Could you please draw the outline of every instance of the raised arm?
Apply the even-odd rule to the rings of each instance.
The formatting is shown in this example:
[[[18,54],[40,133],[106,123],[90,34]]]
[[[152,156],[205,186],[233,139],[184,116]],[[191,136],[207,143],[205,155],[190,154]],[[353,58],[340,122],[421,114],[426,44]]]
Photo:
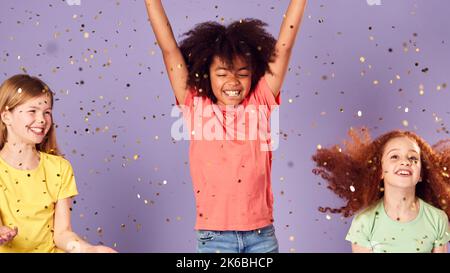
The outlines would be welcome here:
[[[278,96],[287,70],[291,53],[301,22],[306,4],[306,0],[291,0],[283,21],[280,30],[279,36],[275,47],[276,57],[274,62],[270,63],[270,67],[272,74],[266,72],[265,78],[275,97]]]
[[[161,49],[168,76],[175,95],[180,104],[184,104],[187,88],[186,83],[188,75],[188,71],[184,59],[175,39],[168,19],[165,13],[164,9],[160,0],[145,0],[148,14],[150,22],[158,43]]]

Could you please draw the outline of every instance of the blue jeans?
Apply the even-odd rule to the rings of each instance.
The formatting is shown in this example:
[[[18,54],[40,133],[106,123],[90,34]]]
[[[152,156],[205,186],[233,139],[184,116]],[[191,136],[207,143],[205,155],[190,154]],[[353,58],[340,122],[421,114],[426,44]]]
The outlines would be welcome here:
[[[249,231],[223,231],[201,230],[197,230],[197,252],[200,253],[278,253],[278,243],[275,234],[275,229],[273,225],[270,225],[263,228]]]

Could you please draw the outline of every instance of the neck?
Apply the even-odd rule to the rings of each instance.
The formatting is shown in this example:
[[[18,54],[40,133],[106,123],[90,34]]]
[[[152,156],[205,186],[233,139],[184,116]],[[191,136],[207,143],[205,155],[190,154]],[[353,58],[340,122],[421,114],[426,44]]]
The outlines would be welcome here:
[[[405,189],[389,188],[385,189],[384,197],[383,198],[385,211],[391,219],[401,222],[407,222],[413,220],[418,214],[419,209],[419,205],[418,200],[415,194],[415,188],[413,187],[411,188]]]
[[[13,167],[19,169],[27,170],[36,168],[39,163],[39,153],[36,149],[35,145],[21,142],[13,142],[7,141],[4,146],[0,152],[0,156],[1,156],[3,160]]]

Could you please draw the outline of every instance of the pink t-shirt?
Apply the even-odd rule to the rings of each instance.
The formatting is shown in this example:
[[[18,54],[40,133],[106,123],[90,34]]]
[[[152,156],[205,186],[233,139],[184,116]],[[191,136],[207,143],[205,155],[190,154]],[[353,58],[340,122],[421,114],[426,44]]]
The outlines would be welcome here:
[[[183,114],[190,132],[190,167],[196,203],[197,216],[195,228],[203,230],[238,230],[242,231],[257,229],[273,223],[273,196],[271,188],[271,162],[270,115],[273,109],[279,105],[279,98],[275,98],[263,76],[252,93],[246,97],[238,107],[224,107],[213,103],[209,98],[197,96],[193,90],[187,93],[183,109]]]

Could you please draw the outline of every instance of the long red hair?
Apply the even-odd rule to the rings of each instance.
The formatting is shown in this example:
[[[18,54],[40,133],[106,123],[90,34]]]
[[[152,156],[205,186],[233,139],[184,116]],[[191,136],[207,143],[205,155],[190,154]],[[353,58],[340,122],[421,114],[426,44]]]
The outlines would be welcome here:
[[[360,129],[350,129],[348,134],[351,139],[344,141],[342,148],[337,145],[330,148],[319,149],[312,157],[317,167],[312,171],[317,175],[319,175],[328,182],[328,187],[341,198],[345,200],[346,204],[340,208],[320,207],[319,210],[323,212],[341,213],[346,217],[351,216],[361,209],[366,208],[376,203],[383,195],[383,183],[381,179],[382,169],[381,160],[386,143],[393,138],[407,137],[415,141],[421,150],[422,180],[416,187],[416,195],[428,203],[445,211],[450,218],[450,139],[440,141],[432,147],[414,132],[395,130],[384,134],[372,141],[368,129],[362,128]]]

